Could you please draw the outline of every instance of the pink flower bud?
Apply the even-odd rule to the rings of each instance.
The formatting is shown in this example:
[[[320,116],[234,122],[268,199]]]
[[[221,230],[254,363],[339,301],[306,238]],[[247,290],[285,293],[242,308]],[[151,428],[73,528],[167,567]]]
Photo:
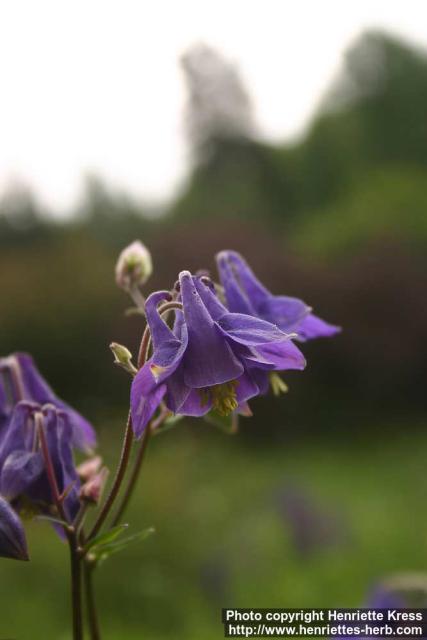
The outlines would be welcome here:
[[[79,477],[84,483],[89,480],[100,470],[102,463],[102,458],[99,456],[95,456],[84,461],[78,466],[76,470]]]
[[[80,499],[88,502],[93,504],[97,504],[101,497],[108,477],[109,471],[105,466],[101,470],[84,484],[82,486],[80,490]]]
[[[148,279],[152,272],[152,264],[151,255],[147,248],[139,241],[134,241],[121,252],[117,261],[115,271],[116,282],[118,286],[126,291],[130,291],[133,288],[143,285]]]

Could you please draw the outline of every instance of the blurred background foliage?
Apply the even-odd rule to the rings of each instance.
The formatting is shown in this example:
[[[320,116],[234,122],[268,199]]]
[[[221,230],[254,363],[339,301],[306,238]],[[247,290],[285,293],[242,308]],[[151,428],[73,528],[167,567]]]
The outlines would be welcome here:
[[[360,604],[369,585],[386,572],[426,566],[426,511],[418,508],[425,496],[425,385],[427,369],[427,307],[425,303],[427,263],[427,54],[380,32],[365,33],[349,50],[342,70],[323,98],[305,135],[293,143],[273,144],[259,139],[250,97],[235,68],[216,51],[198,45],[181,59],[188,90],[186,123],[193,167],[175,200],[160,211],[110,189],[99,177],[89,176],[75,213],[65,222],[43,210],[25,186],[12,186],[0,202],[0,351],[29,350],[61,395],[85,412],[99,426],[101,442],[113,463],[128,399],[129,379],[112,366],[108,344],[114,339],[136,351],[142,327],[139,317],[125,318],[126,297],[113,285],[113,269],[118,250],[137,237],[152,250],[155,269],[149,289],[172,287],[179,269],[214,268],[213,254],[224,247],[242,251],[272,292],[300,296],[322,317],[345,328],[337,339],[302,346],[309,362],[305,373],[285,376],[291,391],[281,402],[267,398],[253,401],[254,418],[244,421],[238,439],[227,439],[195,422],[181,425],[170,437],[154,441],[141,497],[131,516],[159,529],[158,538],[146,542],[141,561],[139,549],[130,551],[123,561],[102,569],[102,603],[109,619],[107,638],[139,638],[141,623],[151,638],[221,638],[220,606],[345,606]],[[45,586],[48,602],[60,588],[57,567],[61,544],[55,543],[48,568],[39,549],[45,545],[45,533],[35,524],[33,538],[35,565],[30,569],[6,565],[11,592],[20,590],[28,572],[26,606],[47,608],[47,637],[60,637],[60,610],[34,593],[37,569],[53,579]],[[11,606],[5,627],[16,636],[16,605]]]

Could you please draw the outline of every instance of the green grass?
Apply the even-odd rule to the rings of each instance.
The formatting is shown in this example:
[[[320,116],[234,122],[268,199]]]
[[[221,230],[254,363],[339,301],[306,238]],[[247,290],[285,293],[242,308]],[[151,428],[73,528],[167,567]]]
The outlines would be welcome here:
[[[362,603],[370,587],[382,578],[400,571],[421,571],[427,567],[427,527],[425,462],[427,455],[427,433],[403,425],[400,430],[384,427],[375,434],[364,429],[364,436],[345,436],[344,429],[339,441],[314,440],[266,448],[251,446],[241,438],[232,438],[201,428],[196,424],[181,427],[152,441],[141,483],[128,518],[134,530],[153,525],[157,534],[104,563],[97,576],[105,640],[215,639],[223,637],[220,615],[221,606],[273,607],[336,606],[355,606]],[[67,549],[44,523],[34,523],[28,528],[32,563],[1,562],[1,600],[0,637],[57,639],[68,639],[68,584]],[[288,484],[303,486],[321,507],[341,515],[347,534],[341,543],[301,559],[292,543],[287,525],[277,508],[277,492]],[[112,443],[104,436],[104,442],[112,453]]]

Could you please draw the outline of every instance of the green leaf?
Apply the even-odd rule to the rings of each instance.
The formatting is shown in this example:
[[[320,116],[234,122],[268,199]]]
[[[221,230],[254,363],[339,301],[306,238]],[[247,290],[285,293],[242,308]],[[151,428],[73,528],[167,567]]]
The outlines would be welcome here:
[[[227,416],[222,416],[215,411],[211,411],[203,417],[205,421],[229,435],[233,435],[237,432],[238,428],[238,414],[232,413]]]
[[[99,534],[92,539],[88,541],[84,548],[85,552],[86,552],[92,549],[92,552],[94,552],[94,547],[101,546],[112,543],[118,537],[128,528],[128,524],[120,524],[103,533]]]
[[[61,525],[62,526],[69,526],[69,523],[59,518],[54,517],[54,516],[43,515],[39,515],[35,517],[38,520],[46,521]]]
[[[154,528],[150,527],[138,533],[132,535],[120,540],[96,546],[91,549],[91,555],[95,557],[93,558],[100,563],[112,555],[121,551],[128,547],[131,543],[143,541],[155,532]]]

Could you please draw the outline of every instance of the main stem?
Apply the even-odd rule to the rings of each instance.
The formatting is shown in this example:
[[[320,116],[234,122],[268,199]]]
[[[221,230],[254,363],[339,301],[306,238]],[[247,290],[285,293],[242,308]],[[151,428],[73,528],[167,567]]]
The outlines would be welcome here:
[[[90,632],[91,640],[101,640],[100,630],[96,606],[94,595],[93,576],[94,567],[86,561],[84,565],[85,590],[87,607],[87,616]]]
[[[71,581],[72,617],[73,625],[73,640],[83,640],[82,598],[81,589],[81,560],[78,553],[78,542],[76,529],[69,524],[63,503],[63,496],[60,494],[53,464],[48,446],[44,429],[44,415],[40,412],[36,412],[34,418],[43,457],[45,463],[46,471],[53,499],[59,515],[64,522],[64,532],[68,540],[70,555]]]
[[[68,540],[70,552],[71,580],[72,611],[73,629],[73,640],[83,640],[83,628],[82,605],[82,601],[81,584],[82,580],[81,571],[81,560],[78,554],[78,543],[75,533],[68,533]]]

